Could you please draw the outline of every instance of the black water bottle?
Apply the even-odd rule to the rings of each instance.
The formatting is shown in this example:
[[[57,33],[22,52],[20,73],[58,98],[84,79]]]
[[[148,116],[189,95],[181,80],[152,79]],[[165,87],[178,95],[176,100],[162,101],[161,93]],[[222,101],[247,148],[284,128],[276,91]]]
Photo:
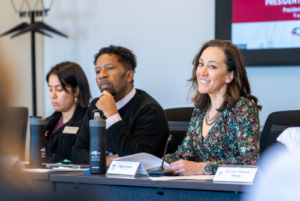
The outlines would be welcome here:
[[[93,111],[94,117],[95,118],[89,121],[90,133],[90,155],[89,159],[90,165],[90,172],[96,174],[102,174],[106,173],[106,140],[105,136],[106,132],[106,121],[102,119],[100,115],[103,111],[97,109]]]
[[[31,116],[30,119],[30,157],[29,164],[30,162],[30,167],[35,168],[39,168],[43,167],[42,165],[45,161],[45,151],[44,153],[45,148],[45,144],[44,137],[46,130],[46,119],[42,117],[38,116]]]

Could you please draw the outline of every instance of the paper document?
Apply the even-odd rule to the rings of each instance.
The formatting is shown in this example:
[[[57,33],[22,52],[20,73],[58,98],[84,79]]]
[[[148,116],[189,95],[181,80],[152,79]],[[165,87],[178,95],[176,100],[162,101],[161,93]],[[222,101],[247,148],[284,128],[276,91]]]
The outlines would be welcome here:
[[[40,169],[36,168],[32,169],[22,169],[22,171],[27,172],[36,172],[40,173],[49,172],[49,173],[54,172],[75,172],[88,170],[90,169],[85,168],[87,169],[77,169],[65,167],[56,167],[58,168],[46,169]]]
[[[76,169],[82,169],[89,168],[89,165],[87,164],[71,164],[55,163],[43,163],[41,164],[46,166],[44,167],[51,169],[53,168],[64,167]]]
[[[36,168],[34,169],[22,169],[23,172],[36,172],[41,173],[48,172],[51,170],[49,169],[40,169]]]
[[[160,167],[162,163],[162,159],[150,154],[146,153],[138,153],[132,155],[121,157],[113,159],[113,161],[126,161],[135,162],[139,162],[143,165],[146,170],[155,169],[153,168],[158,168]],[[164,162],[164,167],[166,170],[169,166],[170,165],[166,162]]]
[[[75,168],[63,167],[59,167],[51,169],[51,172],[70,172],[68,171],[73,172],[80,172],[80,171],[82,172],[86,170],[89,170],[89,168],[81,169],[83,168],[79,169]]]
[[[154,181],[160,181],[177,180],[213,180],[214,176],[215,175],[194,175],[190,176],[170,176],[154,177],[150,177],[148,178]]]

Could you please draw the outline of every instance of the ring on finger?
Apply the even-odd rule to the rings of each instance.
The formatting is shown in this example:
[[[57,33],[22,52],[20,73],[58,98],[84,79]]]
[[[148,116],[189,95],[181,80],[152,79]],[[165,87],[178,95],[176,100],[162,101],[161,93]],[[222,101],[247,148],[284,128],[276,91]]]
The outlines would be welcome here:
[[[179,174],[178,171],[178,170],[176,170],[174,171],[177,176]]]

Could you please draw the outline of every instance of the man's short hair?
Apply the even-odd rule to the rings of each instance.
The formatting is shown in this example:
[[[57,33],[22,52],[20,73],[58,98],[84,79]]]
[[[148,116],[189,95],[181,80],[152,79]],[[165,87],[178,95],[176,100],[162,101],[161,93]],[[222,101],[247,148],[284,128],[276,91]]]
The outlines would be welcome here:
[[[99,57],[103,54],[113,54],[117,56],[118,56],[118,62],[120,62],[126,70],[133,70],[135,73],[136,64],[137,66],[136,57],[132,51],[124,47],[120,46],[117,46],[111,45],[109,47],[105,47],[101,49],[100,49],[98,53],[94,55],[94,65],[96,65],[96,62]]]

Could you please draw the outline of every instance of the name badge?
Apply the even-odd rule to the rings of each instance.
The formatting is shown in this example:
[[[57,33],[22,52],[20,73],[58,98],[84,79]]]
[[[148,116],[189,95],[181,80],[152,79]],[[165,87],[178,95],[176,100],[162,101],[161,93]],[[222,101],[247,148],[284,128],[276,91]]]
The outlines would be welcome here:
[[[134,176],[138,173],[139,174],[144,174],[148,175],[148,173],[140,162],[136,162],[118,161],[112,161],[112,162],[107,172],[108,175],[125,175]]]
[[[256,166],[244,166],[246,167],[238,166],[221,166],[219,167],[218,167],[217,171],[213,180],[215,182],[237,182],[252,183],[255,177],[258,167]]]
[[[63,131],[63,133],[68,134],[76,134],[79,128],[80,127],[74,127],[66,126]]]

